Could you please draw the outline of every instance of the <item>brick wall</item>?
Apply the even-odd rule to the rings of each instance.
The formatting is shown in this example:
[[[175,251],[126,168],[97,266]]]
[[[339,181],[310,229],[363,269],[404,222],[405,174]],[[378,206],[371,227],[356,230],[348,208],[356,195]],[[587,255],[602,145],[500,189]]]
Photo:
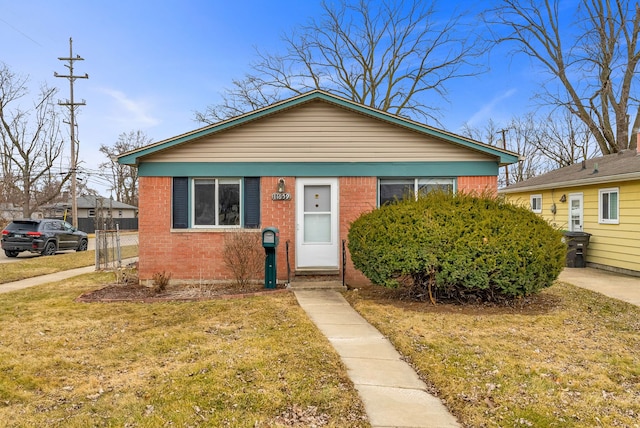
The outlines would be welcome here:
[[[350,224],[359,217],[362,213],[369,212],[376,208],[377,202],[377,177],[341,177],[339,181],[340,221],[340,241],[347,240]],[[369,282],[367,278],[359,271],[354,268],[347,247],[347,260],[345,272],[345,278],[347,283],[351,285],[356,285]]]
[[[287,279],[287,265],[286,244],[289,240],[289,258],[291,265],[291,270],[295,270],[295,216],[296,184],[295,177],[261,177],[261,227],[277,227],[279,230],[279,245],[276,251],[277,278],[282,281]],[[272,200],[272,194],[277,191],[279,178],[285,179],[285,191],[292,196],[291,200],[285,201],[280,200],[276,201]]]
[[[457,178],[457,191],[462,192],[473,192],[480,194],[486,191],[490,192],[492,194],[497,194],[497,176],[462,176]]]
[[[222,259],[222,251],[225,233],[216,232],[194,231],[185,232],[181,231],[171,232],[171,221],[172,177],[140,177],[139,182],[140,201],[139,232],[139,277],[141,281],[149,281],[155,272],[164,272],[172,274],[172,280],[188,280],[192,281],[218,279],[232,279],[231,274],[226,268]]]
[[[225,266],[222,255],[226,232],[206,230],[171,230],[172,177],[139,177],[140,203],[139,232],[140,255],[139,274],[141,281],[149,281],[156,272],[171,273],[174,280],[196,281],[229,280],[233,277]],[[261,182],[261,227],[275,226],[279,228],[280,245],[277,250],[277,276],[280,281],[287,279],[287,264],[286,243],[289,242],[289,257],[292,273],[295,269],[295,208],[296,194],[295,177],[285,177],[286,191],[293,196],[290,201],[273,201],[271,196],[277,189],[279,177],[262,177]],[[361,214],[375,209],[377,202],[377,177],[340,177],[339,182],[339,242],[347,240],[350,224]],[[490,176],[458,177],[458,191],[495,192],[497,188],[497,177]],[[356,285],[369,281],[354,268],[347,249],[346,279],[349,284]],[[260,233],[260,229],[248,233]]]

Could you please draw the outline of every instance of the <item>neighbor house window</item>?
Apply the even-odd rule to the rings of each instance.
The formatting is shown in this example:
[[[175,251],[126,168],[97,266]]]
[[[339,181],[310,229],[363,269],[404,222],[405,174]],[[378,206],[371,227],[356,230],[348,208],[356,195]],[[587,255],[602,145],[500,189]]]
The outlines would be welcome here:
[[[619,224],[619,188],[611,188],[609,189],[599,189],[599,222],[609,224]]]
[[[542,195],[538,194],[536,195],[531,195],[530,200],[531,210],[535,213],[541,213],[542,211]]]
[[[91,217],[95,217],[95,209],[89,209],[88,212],[88,216]]]
[[[228,179],[208,178],[206,179],[193,179],[193,188],[192,223],[195,227],[222,226],[236,226],[240,224],[240,179]]]
[[[172,196],[172,229],[187,229],[193,227],[240,226],[253,229],[260,228],[261,223],[260,184],[260,177],[245,177],[240,179],[193,178],[187,177],[173,177]]]
[[[408,179],[379,179],[379,205],[381,206],[407,197],[416,198],[420,195],[436,190],[448,192],[454,192],[455,179],[451,178],[412,178]]]

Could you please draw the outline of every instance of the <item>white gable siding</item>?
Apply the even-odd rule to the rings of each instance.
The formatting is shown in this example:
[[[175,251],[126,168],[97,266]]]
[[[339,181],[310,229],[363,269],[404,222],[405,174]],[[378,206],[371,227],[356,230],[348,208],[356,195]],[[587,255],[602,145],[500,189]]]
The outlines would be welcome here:
[[[320,101],[315,101],[261,119],[202,138],[150,156],[144,160],[150,162],[360,162],[444,161],[480,161],[495,160],[488,155],[387,123]]]

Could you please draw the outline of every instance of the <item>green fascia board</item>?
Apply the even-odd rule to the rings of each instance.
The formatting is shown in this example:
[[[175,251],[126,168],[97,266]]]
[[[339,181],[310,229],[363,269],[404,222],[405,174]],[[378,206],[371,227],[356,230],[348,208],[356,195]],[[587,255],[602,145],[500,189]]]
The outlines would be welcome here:
[[[459,161],[443,162],[372,162],[363,163],[337,162],[328,163],[318,162],[222,162],[218,163],[200,162],[175,162],[169,163],[161,162],[144,162],[139,165],[138,176],[203,177],[287,176],[304,177],[334,177],[341,176],[352,177],[363,176],[386,177],[448,177],[471,176],[498,176],[499,167],[497,162],[465,162]]]
[[[237,117],[190,132],[134,151],[119,157],[118,163],[128,165],[136,165],[140,163],[140,158],[150,155],[158,151],[165,150],[184,143],[193,140],[264,117],[278,111],[283,110],[314,100],[319,99],[373,117],[422,133],[440,138],[467,148],[498,157],[501,165],[512,164],[518,162],[519,158],[518,154],[503,151],[486,145],[477,143],[432,127],[393,115],[338,97],[329,94],[325,92],[316,90]]]

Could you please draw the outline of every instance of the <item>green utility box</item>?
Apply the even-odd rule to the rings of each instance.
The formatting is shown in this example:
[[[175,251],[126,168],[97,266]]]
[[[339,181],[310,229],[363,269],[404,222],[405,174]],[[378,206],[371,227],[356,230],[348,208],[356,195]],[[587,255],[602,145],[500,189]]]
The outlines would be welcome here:
[[[262,245],[265,250],[265,288],[270,288],[272,289],[276,288],[277,282],[276,250],[279,243],[279,230],[274,227],[267,227],[262,230]]]

